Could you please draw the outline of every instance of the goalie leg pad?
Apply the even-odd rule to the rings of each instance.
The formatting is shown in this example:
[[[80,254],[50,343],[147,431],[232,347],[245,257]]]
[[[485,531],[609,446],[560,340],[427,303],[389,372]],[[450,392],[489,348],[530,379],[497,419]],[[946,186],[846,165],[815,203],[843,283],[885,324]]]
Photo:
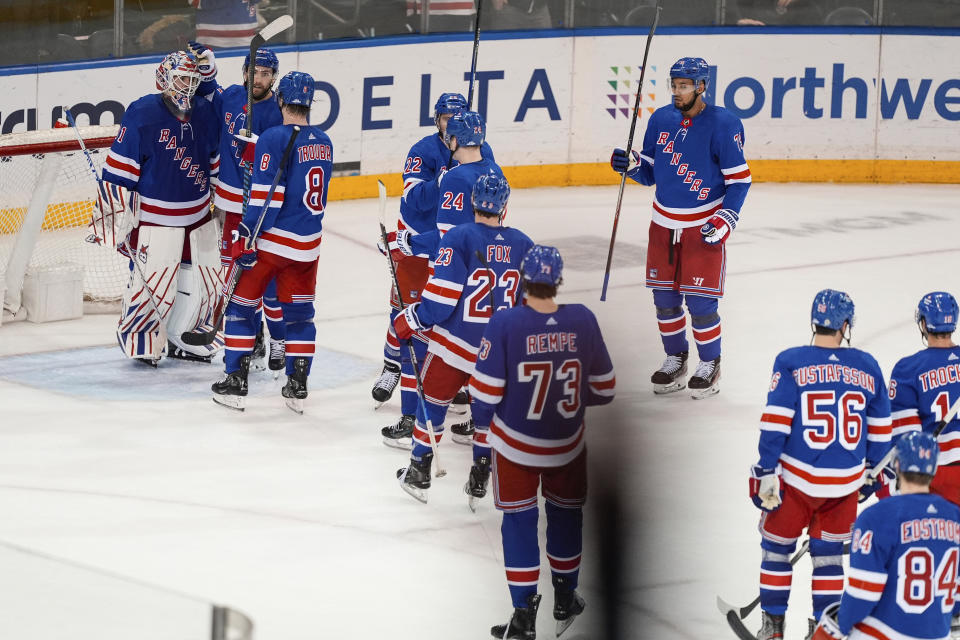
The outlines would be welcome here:
[[[165,324],[176,296],[178,275],[183,241],[183,229],[163,227],[145,226],[138,229],[136,235],[137,248],[130,267],[130,278],[122,300],[121,313],[117,331],[118,342],[126,355],[131,358],[159,359],[165,353],[167,337]]]
[[[167,320],[167,329],[170,342],[187,352],[202,357],[212,356],[223,348],[223,339],[219,336],[209,345],[188,345],[182,342],[181,335],[185,332],[210,328],[222,288],[220,257],[217,250],[219,233],[215,222],[211,220],[190,231],[190,244],[191,264],[181,264],[176,300]]]

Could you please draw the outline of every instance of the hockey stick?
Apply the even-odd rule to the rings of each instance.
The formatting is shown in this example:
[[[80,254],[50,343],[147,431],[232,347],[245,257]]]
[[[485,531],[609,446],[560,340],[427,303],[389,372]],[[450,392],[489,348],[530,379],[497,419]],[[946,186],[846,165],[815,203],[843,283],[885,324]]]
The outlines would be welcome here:
[[[725,615],[732,629],[741,640],[756,640],[756,637],[748,631],[742,621],[747,616],[760,604],[760,595],[749,604],[739,608],[729,604],[718,596],[717,599],[717,605],[721,613]],[[795,565],[809,550],[809,540],[805,540],[798,551],[789,560],[791,566]]]
[[[936,440],[946,427],[957,415],[960,410],[960,397],[956,402],[952,405],[943,419],[937,422],[932,433],[933,438]],[[887,465],[892,461],[896,454],[896,447],[892,445],[890,449],[879,463],[874,466],[868,474],[871,480],[876,479]]]
[[[129,258],[139,274],[150,303],[157,315],[158,334],[161,345],[166,345],[167,341],[166,327],[163,322],[163,317],[158,304],[154,298],[153,291],[150,287],[137,257],[137,253],[131,246],[129,240],[129,233],[122,241]],[[113,210],[112,195],[97,171],[89,151],[86,147],[81,134],[70,109],[64,109],[67,118],[77,137],[79,144],[93,176],[97,183],[101,199],[105,198],[110,201],[111,210]],[[129,215],[134,215],[132,209]],[[115,219],[112,226],[116,226]],[[105,225],[104,220],[101,225]]]
[[[631,152],[642,98],[642,90],[649,52],[653,36],[659,21],[661,9],[661,0],[657,0],[655,16],[647,37],[641,71],[626,148],[628,159]],[[605,302],[609,280],[616,235],[627,175],[626,170],[621,177],[610,242],[600,300]]]
[[[469,80],[467,104],[466,111],[471,110],[474,90],[480,37],[480,22],[483,0],[477,0],[477,7],[472,55],[472,59]],[[454,151],[450,149],[450,153],[447,165],[448,170],[452,166],[454,158]]]
[[[431,446],[436,464],[436,477],[442,477],[446,475],[446,470],[442,467],[438,453],[438,446],[434,429],[427,410],[419,366],[412,340],[413,338],[406,340],[415,377],[419,404],[424,414]],[[392,278],[392,285],[398,301],[400,311],[403,312],[405,307],[396,271],[396,267],[390,254],[385,223],[386,199],[386,187],[382,181],[378,179],[379,211],[379,223],[382,243],[387,253],[387,259]]]
[[[200,346],[212,344],[223,322],[227,307],[233,295],[243,270],[234,262],[229,276],[230,280],[224,295],[217,307],[211,329],[204,331],[197,330],[184,332],[181,336],[181,340],[187,345]],[[280,161],[277,173],[267,194],[258,218],[257,223],[245,245],[248,250],[253,246],[259,234],[272,198],[281,178],[300,130],[300,126],[294,125],[292,133],[287,143]]]

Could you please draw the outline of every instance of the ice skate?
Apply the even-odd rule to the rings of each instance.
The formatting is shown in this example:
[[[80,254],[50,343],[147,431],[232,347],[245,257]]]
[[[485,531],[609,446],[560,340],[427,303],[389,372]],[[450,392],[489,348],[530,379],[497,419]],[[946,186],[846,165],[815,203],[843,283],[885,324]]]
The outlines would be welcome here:
[[[392,397],[394,391],[400,380],[401,375],[400,366],[393,362],[385,360],[383,369],[372,390],[372,397],[376,403],[375,409],[379,408]]]
[[[257,333],[253,350],[251,356],[251,371],[258,372],[266,370],[266,365],[265,361],[266,353],[266,347],[262,322]]]
[[[812,618],[808,618],[808,634],[806,635],[804,640],[811,640],[818,624],[817,620],[811,617]]]
[[[431,468],[433,457],[432,453],[423,454],[422,461],[411,460],[407,468],[398,469],[396,473],[399,482],[402,489],[410,495],[422,503],[427,504],[427,491],[431,485]]]
[[[285,367],[285,340],[275,340],[271,337],[270,341],[268,361],[268,369],[274,372],[274,379],[277,379]]]
[[[462,389],[455,395],[448,408],[448,413],[456,415],[465,415],[469,408],[469,396],[466,390]]]
[[[571,626],[576,617],[585,610],[585,601],[576,590],[571,588],[567,578],[555,575],[552,579],[555,597],[553,615],[556,622],[556,632],[557,638]]]
[[[402,415],[398,422],[392,425],[382,428],[381,432],[384,444],[391,447],[408,450],[412,449],[412,436],[415,425],[415,415]]]
[[[161,358],[133,358],[134,361],[148,366],[155,369],[157,368]]]
[[[955,640],[960,639],[960,615],[954,615],[951,620],[950,633],[950,639]]]
[[[469,496],[468,501],[468,506],[472,512],[476,512],[477,506],[481,498],[485,497],[490,476],[490,458],[486,456],[481,456],[475,460],[470,470],[467,482],[464,487],[465,493]]]
[[[192,353],[178,347],[171,342],[168,342],[167,355],[168,357],[181,360],[206,363],[212,362],[213,355],[202,356]],[[153,362],[157,362],[160,360],[156,360]],[[147,359],[141,359],[146,361]]]
[[[472,418],[465,422],[452,425],[451,428],[452,438],[455,443],[466,445],[472,445],[475,428]]]
[[[688,352],[684,351],[677,354],[668,355],[659,369],[652,375],[651,380],[654,386],[654,393],[660,395],[672,393],[683,389],[686,385],[685,377],[687,372],[687,366]]]
[[[784,622],[785,616],[772,614],[765,611],[761,611],[762,615],[762,626],[757,635],[757,640],[782,640],[784,637]]]
[[[282,396],[286,399],[286,406],[295,412],[301,415],[303,414],[303,400],[308,396],[307,383],[309,360],[304,357],[298,357],[293,360],[294,373],[288,376],[287,382],[281,391]]]
[[[527,600],[527,606],[523,608],[516,608],[507,624],[492,626],[491,631],[492,637],[502,639],[536,640],[536,617],[541,598],[541,594],[531,594]]]
[[[715,360],[707,361],[701,361],[698,365],[693,375],[689,380],[688,385],[694,399],[703,399],[714,395],[719,392],[719,388],[718,384],[720,376],[720,357],[718,356]]]
[[[245,410],[245,398],[248,392],[248,374],[250,363],[250,355],[241,357],[238,370],[225,375],[223,379],[210,386],[214,394],[213,401],[226,407],[241,411]]]

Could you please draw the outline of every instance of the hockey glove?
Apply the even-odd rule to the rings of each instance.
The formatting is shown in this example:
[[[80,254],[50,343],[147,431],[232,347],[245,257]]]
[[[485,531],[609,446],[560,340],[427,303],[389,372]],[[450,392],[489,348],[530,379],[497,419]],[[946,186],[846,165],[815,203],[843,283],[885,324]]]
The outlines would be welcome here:
[[[382,240],[377,243],[378,248],[382,254],[387,255],[387,251],[395,262],[399,262],[406,257],[412,256],[413,254],[410,244],[410,232],[407,230],[397,230],[399,231],[387,233],[387,248],[384,247]]]
[[[884,466],[877,475],[873,478],[873,468],[868,464],[865,477],[864,485],[859,489],[858,502],[863,503],[872,495],[876,494],[878,499],[886,498],[895,493],[896,481],[896,471],[888,465]]]
[[[756,506],[765,511],[773,511],[779,508],[782,499],[779,475],[776,469],[765,469],[757,465],[753,465],[749,482],[750,496]]]
[[[242,221],[232,233],[232,253],[236,262],[242,269],[247,270],[252,268],[256,263],[258,258],[255,246],[255,240],[251,238],[251,231]]]
[[[397,335],[400,339],[410,339],[415,332],[423,330],[424,326],[421,324],[416,311],[419,303],[415,303],[406,307],[403,312],[397,315],[393,322],[394,328]]]
[[[732,231],[736,228],[739,216],[737,212],[729,209],[720,209],[700,228],[704,243],[713,245],[724,243]]]
[[[838,621],[838,611],[840,606],[840,602],[829,603],[821,615],[819,623],[810,639],[813,640],[845,640],[848,636],[841,632]]]
[[[202,44],[191,40],[188,44],[189,51],[196,57],[197,65],[200,76],[201,82],[208,82],[212,81],[216,78],[217,72],[216,60],[213,50]]]
[[[619,173],[630,173],[640,164],[640,156],[636,151],[632,150],[629,156],[625,150],[620,148],[615,148],[611,154],[610,163],[613,170]]]
[[[252,167],[255,156],[255,147],[258,140],[259,136],[245,129],[241,129],[239,133],[233,135],[242,146],[241,155],[241,162],[246,164]]]

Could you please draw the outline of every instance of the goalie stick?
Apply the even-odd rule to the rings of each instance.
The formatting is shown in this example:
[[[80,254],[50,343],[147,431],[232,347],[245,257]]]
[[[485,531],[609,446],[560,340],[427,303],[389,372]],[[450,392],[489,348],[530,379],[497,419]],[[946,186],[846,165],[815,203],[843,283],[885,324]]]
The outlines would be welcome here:
[[[411,338],[406,341],[415,377],[419,404],[421,409],[424,413],[431,447],[433,451],[437,469],[435,476],[439,478],[446,475],[446,470],[442,467],[438,453],[438,446],[434,429],[427,410],[420,372],[419,365]],[[386,200],[387,195],[384,183],[378,179],[379,213],[379,223],[382,243],[387,253],[387,259],[392,279],[392,285],[396,294],[400,311],[404,311],[405,307],[394,263],[389,251],[389,246],[385,224]],[[419,500],[418,496],[413,496]]]
[[[129,233],[121,241],[122,246],[126,249],[129,258],[138,272],[150,303],[157,315],[158,337],[161,344],[166,345],[167,341],[166,327],[163,322],[163,316],[153,295],[153,291],[150,287],[138,259],[136,251],[130,246]],[[64,112],[78,139],[79,144],[92,174],[98,185],[99,197],[110,201],[111,210],[113,210],[112,194],[97,171],[89,151],[86,147],[81,133],[70,110],[64,107]],[[156,367],[156,361],[144,360]],[[129,215],[135,215],[132,210]],[[114,220],[114,229],[117,222]]]
[[[243,270],[234,261],[228,276],[230,280],[224,295],[217,308],[211,328],[207,330],[196,330],[185,332],[181,335],[181,340],[186,344],[193,346],[199,346],[212,344],[223,322],[227,307],[233,295]],[[300,126],[294,125],[292,133],[287,143],[280,161],[277,173],[267,194],[256,224],[246,245],[247,248],[251,248],[258,237],[273,196],[285,169],[300,130]]]
[[[661,0],[657,0],[654,20],[647,37],[639,82],[631,122],[626,149],[628,156],[631,152],[642,96],[642,89],[651,42],[659,21],[661,9]],[[610,242],[600,300],[605,302],[609,280],[615,241],[627,174],[625,171],[621,177]]]

